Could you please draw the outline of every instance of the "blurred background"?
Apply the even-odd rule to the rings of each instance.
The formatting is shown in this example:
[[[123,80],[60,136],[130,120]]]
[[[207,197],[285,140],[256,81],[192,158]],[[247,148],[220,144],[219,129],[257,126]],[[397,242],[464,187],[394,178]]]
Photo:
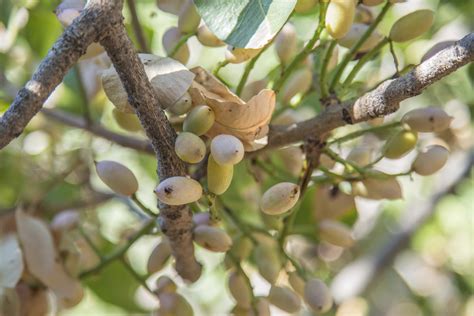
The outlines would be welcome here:
[[[450,129],[439,135],[429,135],[421,139],[422,144],[445,142],[453,154],[443,171],[425,179],[416,175],[402,179],[404,199],[395,201],[372,201],[358,198],[352,219],[354,235],[358,241],[357,246],[347,250],[325,243],[311,243],[311,238],[292,238],[290,245],[320,277],[328,282],[339,305],[332,313],[337,316],[390,315],[418,316],[425,315],[474,315],[474,191],[472,173],[457,186],[456,191],[432,198],[433,192],[463,166],[473,145],[472,118],[474,107],[474,67],[472,63],[430,87],[422,95],[403,102],[400,111],[386,118],[386,122],[398,119],[410,109],[434,105],[442,107],[455,118]],[[16,204],[35,205],[38,213],[50,219],[59,212],[66,210],[80,210],[84,228],[104,250],[119,244],[136,228],[140,218],[130,202],[112,195],[95,173],[93,160],[118,160],[133,170],[140,183],[138,198],[150,208],[156,209],[155,195],[151,193],[157,183],[155,156],[119,146],[83,130],[66,125],[40,113],[31,122],[23,134],[0,152],[0,221],[7,218]],[[20,87],[24,85],[63,30],[54,13],[59,1],[45,0],[0,0],[0,114],[6,110]],[[144,138],[143,132],[130,133],[122,129],[113,118],[112,105],[102,90],[99,78],[101,71],[110,66],[106,56],[82,60],[69,73],[45,104],[45,108],[62,110],[77,120],[89,119],[116,133]],[[437,42],[459,39],[474,29],[474,1],[454,0],[409,0],[392,8],[378,30],[385,35],[397,18],[417,8],[430,8],[436,12],[435,24],[427,34],[417,40],[394,46],[401,68],[410,64],[418,64],[425,53]],[[156,307],[157,303],[118,262],[104,268],[100,275],[85,280],[86,289],[84,301],[73,308],[60,311],[59,315],[123,315],[145,313]],[[182,283],[170,265],[146,281],[152,284],[161,273],[172,276],[179,285],[179,292],[186,297],[193,307],[196,315],[225,315],[234,305],[226,287],[223,255],[197,248],[197,257],[204,265],[203,275],[197,283],[186,286]],[[247,163],[241,163],[235,173],[233,184],[223,197],[228,205],[250,220],[255,219],[262,188],[255,181]],[[177,25],[177,17],[159,10],[155,2],[136,0],[137,13],[152,53],[165,56],[161,39],[167,28]],[[363,80],[368,88],[396,73],[387,47],[379,56],[367,64],[359,74],[352,90],[355,96],[361,91],[356,82]],[[194,36],[188,40],[191,55],[186,66],[190,68],[199,65],[212,70],[224,57],[224,48],[203,47]],[[146,274],[146,262],[151,250],[159,241],[159,236],[151,234],[140,239],[126,255],[138,274]],[[294,14],[291,19],[302,42],[309,39],[316,28],[317,12],[303,15]],[[249,82],[262,79],[279,64],[275,51],[271,48],[260,58],[250,76]],[[319,112],[320,103],[316,92],[296,102],[295,110],[305,119]],[[406,227],[415,227],[411,240],[398,243],[393,264],[383,262],[384,252]],[[307,193],[297,220],[302,226],[312,217],[317,189],[313,186]],[[398,160],[382,161],[377,165],[380,170],[397,173],[409,167],[414,155]],[[244,69],[244,64],[225,66],[219,74],[234,88]],[[257,295],[265,295],[270,286],[249,266],[250,275]],[[135,40],[130,23],[130,12],[125,6],[124,13],[130,36]],[[346,154],[355,143],[340,147],[340,153]],[[337,131],[341,136],[357,127],[348,127]],[[274,170],[285,169],[277,160]],[[275,307],[273,315],[286,315]],[[310,315],[310,311],[303,311],[300,315]],[[424,218],[417,223],[418,215]]]

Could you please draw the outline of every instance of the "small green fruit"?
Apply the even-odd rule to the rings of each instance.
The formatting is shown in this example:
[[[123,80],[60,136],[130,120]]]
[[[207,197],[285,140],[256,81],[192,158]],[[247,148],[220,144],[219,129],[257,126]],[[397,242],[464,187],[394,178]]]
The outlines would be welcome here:
[[[295,184],[288,182],[284,182],[275,185],[268,189],[264,194],[261,200],[260,206],[262,211],[267,214],[272,215],[278,215],[286,212],[290,210],[297,202],[299,198],[300,192],[299,186]]]
[[[301,300],[298,295],[289,288],[288,287],[272,286],[269,293],[268,298],[269,302],[273,305],[288,313],[295,313],[300,310],[301,306]]]
[[[278,56],[280,60],[283,64],[288,64],[292,59],[296,53],[297,49],[297,36],[295,28],[292,24],[288,23],[283,26],[283,27],[275,38],[274,42],[275,44],[275,49]]]
[[[425,176],[432,175],[443,167],[446,163],[448,159],[449,155],[449,151],[444,147],[439,145],[435,145],[427,148],[427,150],[419,153],[412,165],[412,170],[420,175]]]
[[[135,176],[131,170],[123,165],[119,163],[112,161],[105,160],[96,163],[96,170],[99,177],[107,186],[115,192],[122,195],[129,196],[133,195],[138,189],[138,182]]]
[[[238,163],[243,159],[244,155],[244,147],[241,141],[236,137],[232,135],[221,134],[213,138],[210,147],[210,151],[216,163],[223,165],[234,165]]]
[[[148,259],[147,266],[147,270],[149,274],[152,274],[159,271],[163,269],[171,255],[171,248],[168,239],[164,237],[162,241],[153,249]]]
[[[202,188],[199,182],[190,178],[185,177],[181,176],[174,176],[166,179],[160,182],[160,183],[155,190],[156,195],[161,202],[170,205],[182,205],[191,203],[196,201],[200,199],[202,195]]]
[[[215,194],[220,195],[224,193],[229,187],[231,183],[233,176],[233,172],[234,166],[229,164],[225,165],[218,164],[214,159],[212,154],[208,158],[207,173],[207,182],[209,191]]]
[[[353,239],[351,230],[344,224],[340,222],[331,220],[323,220],[318,224],[320,237],[324,240],[334,245],[346,248],[347,247],[351,247],[354,243],[354,239]]]
[[[131,114],[119,111],[118,109],[114,108],[112,112],[114,118],[116,122],[121,128],[131,132],[137,132],[143,129],[138,118],[135,114]]]
[[[261,276],[271,284],[274,284],[276,281],[282,268],[282,264],[279,257],[277,248],[273,246],[264,244],[259,244],[254,251],[254,256],[257,267],[259,272]]]
[[[206,146],[202,139],[194,134],[186,132],[181,132],[177,137],[175,143],[175,151],[179,158],[184,161],[190,163],[197,163],[201,161],[205,157],[206,151]]]
[[[229,290],[231,294],[235,300],[237,305],[240,307],[247,309],[251,307],[252,299],[252,290],[249,285],[246,281],[244,277],[236,271],[231,272],[228,280],[228,284]]]
[[[333,303],[333,299],[329,289],[325,283],[318,279],[314,278],[307,281],[304,290],[304,295],[305,301],[311,309],[319,313],[324,313],[328,311],[332,307]]]
[[[398,159],[404,156],[414,149],[416,145],[418,139],[417,132],[410,130],[403,130],[398,132],[388,139],[384,147],[384,157],[391,159]]]
[[[352,0],[331,0],[327,10],[325,24],[326,22],[326,28],[329,34],[335,39],[339,39],[345,36],[349,31],[352,24],[354,20],[356,4],[356,1]]]
[[[203,24],[198,29],[197,38],[202,45],[210,47],[218,47],[223,46],[226,44],[218,38],[207,26]]]
[[[173,104],[166,108],[166,110],[170,113],[178,116],[181,115],[185,114],[191,109],[192,105],[192,100],[190,95],[187,91],[180,99]]]
[[[209,107],[205,105],[201,105],[193,108],[187,115],[185,120],[183,124],[183,131],[188,132],[195,134],[199,136],[203,135],[211,128],[214,123],[215,119],[215,115],[213,110]]]
[[[405,114],[402,119],[402,122],[407,124],[414,130],[418,132],[441,132],[447,129],[450,125],[453,118],[446,113],[443,109],[436,107],[427,107],[425,108],[421,108],[410,111]]]
[[[165,50],[167,54],[171,54],[173,50],[183,35],[177,27],[170,27],[164,34],[162,39],[162,43]],[[184,66],[188,62],[190,54],[188,45],[185,42],[178,50],[174,55],[170,57],[181,62]]]
[[[215,227],[203,225],[198,225],[200,226],[195,227],[193,232],[194,234],[194,241],[202,247],[214,252],[226,252],[231,248],[232,244],[232,240],[226,232],[221,229]]]
[[[397,42],[404,42],[409,41],[415,38],[420,36],[429,30],[433,24],[434,20],[434,12],[430,10],[417,10],[401,18],[395,22],[390,31],[389,37],[392,41]]]
[[[201,20],[196,8],[192,0],[188,0],[182,7],[178,17],[178,29],[183,33],[188,33],[195,32],[197,29]]]

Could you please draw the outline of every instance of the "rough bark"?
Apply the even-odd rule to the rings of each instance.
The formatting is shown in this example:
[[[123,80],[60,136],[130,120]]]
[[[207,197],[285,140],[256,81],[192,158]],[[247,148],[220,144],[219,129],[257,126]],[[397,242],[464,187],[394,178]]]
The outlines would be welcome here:
[[[160,181],[172,176],[182,176],[186,175],[184,162],[179,159],[174,150],[174,145],[176,134],[166,117],[153,90],[151,84],[148,80],[143,66],[126,32],[124,25],[118,25],[112,34],[103,38],[100,43],[104,46],[120,78],[129,97],[129,102],[135,110],[148,137],[151,141],[157,157],[158,163],[157,171]],[[170,206],[159,202],[160,216],[160,225],[163,232],[169,239],[176,262],[176,270],[184,278],[190,281],[194,281],[198,279],[201,273],[201,265],[195,260],[192,231],[193,226],[192,215],[188,206]]]
[[[108,13],[116,7],[115,1],[101,0],[92,0],[78,18],[65,31],[62,35],[55,43],[35,72],[31,80],[20,90],[9,108],[0,119],[0,149],[4,147],[21,134],[28,123],[39,111],[48,97],[61,82],[68,71],[85,52],[87,48],[91,43],[99,40],[99,37],[111,31],[120,20],[115,16]]]
[[[401,101],[420,94],[427,87],[465,65],[474,61],[474,33],[470,33],[459,41],[417,66],[409,73],[399,78],[386,81],[373,90],[367,93],[355,101],[350,101],[329,107],[314,118],[287,126],[271,126],[268,145],[260,151],[253,152],[250,156],[258,155],[259,152],[301,141],[310,136],[321,135],[346,124],[353,124],[373,119],[373,118],[385,116],[398,110]]]

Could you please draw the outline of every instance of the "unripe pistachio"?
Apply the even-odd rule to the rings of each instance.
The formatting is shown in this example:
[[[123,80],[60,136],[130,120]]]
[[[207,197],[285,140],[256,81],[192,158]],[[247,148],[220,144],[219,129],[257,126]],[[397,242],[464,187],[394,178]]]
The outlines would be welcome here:
[[[302,14],[310,12],[315,7],[318,2],[318,0],[297,0],[294,10],[297,13],[302,13]]]
[[[263,196],[260,203],[260,207],[263,212],[272,215],[278,215],[284,213],[288,211],[295,206],[299,198],[300,192],[299,186],[295,184],[288,182],[283,182],[273,186],[266,191]]]
[[[266,298],[262,297],[258,297],[257,299],[256,306],[257,312],[257,316],[271,316],[269,302]]]
[[[193,108],[187,115],[185,120],[183,124],[183,131],[188,132],[195,134],[199,136],[203,135],[211,128],[214,123],[215,119],[215,115],[213,110],[209,107],[205,105],[201,105]]]
[[[304,279],[302,279],[296,271],[291,271],[293,272],[288,273],[288,281],[293,290],[301,296],[304,297],[305,282]]]
[[[79,212],[75,210],[65,210],[56,214],[53,218],[51,222],[50,226],[53,231],[68,231],[76,227],[79,222],[80,219]]]
[[[276,152],[286,167],[286,169],[290,174],[294,176],[298,176],[301,172],[304,165],[303,153],[302,149],[298,146],[292,146],[281,149]]]
[[[370,24],[374,21],[373,15],[371,9],[364,5],[357,5],[354,20],[355,23]]]
[[[345,36],[350,29],[354,19],[356,5],[356,1],[352,0],[332,0],[329,5],[327,9],[325,22],[328,33],[335,39],[339,39]]]
[[[397,177],[387,177],[389,178],[382,179],[372,178],[366,179],[361,182],[356,184],[353,188],[356,194],[369,199],[377,200],[384,199],[388,199],[393,200],[402,198],[402,190],[400,185],[396,178]]]
[[[371,6],[375,6],[380,4],[384,2],[384,0],[362,0],[362,2],[364,5]]]
[[[207,183],[209,191],[215,194],[220,195],[224,193],[229,187],[231,183],[233,176],[233,172],[234,166],[229,164],[225,165],[217,164],[212,155],[209,156],[207,168]]]
[[[238,64],[243,62],[254,57],[260,52],[262,48],[255,49],[249,48],[243,48],[228,46],[228,47],[225,53],[225,59],[230,63]]]
[[[387,141],[384,147],[384,151],[383,152],[385,157],[391,159],[398,159],[404,156],[414,149],[418,139],[417,133],[411,130],[402,130],[391,136]]]
[[[349,48],[353,47],[362,36],[366,32],[369,27],[369,25],[358,23],[354,23],[351,27],[349,31],[345,36],[338,40],[338,44],[344,47]],[[365,52],[369,51],[375,47],[384,37],[377,32],[378,31],[374,31],[358,50],[358,52]]]
[[[283,27],[275,38],[274,42],[275,44],[275,49],[278,56],[280,60],[283,64],[288,64],[296,53],[297,49],[297,36],[295,28],[292,24],[288,23],[283,26]]]
[[[121,128],[131,132],[136,132],[142,130],[142,127],[138,118],[135,114],[126,113],[119,110],[115,108],[112,110],[113,116],[116,122]]]
[[[133,195],[138,189],[138,182],[135,176],[131,170],[125,166],[117,162],[105,160],[96,163],[96,170],[99,177],[107,186],[115,192],[122,195],[129,196]]]
[[[167,276],[166,275],[162,275],[157,279],[156,283],[156,287],[155,291],[158,295],[164,293],[172,293],[176,292],[177,288],[177,286],[173,280]]]
[[[165,12],[170,13],[176,15],[178,15],[182,9],[186,0],[157,0],[157,5],[159,9]]]
[[[282,264],[279,257],[277,248],[272,246],[263,244],[259,244],[254,251],[254,256],[257,267],[259,272],[261,276],[271,284],[275,283],[282,267]]]
[[[231,251],[232,255],[240,261],[247,259],[250,255],[253,249],[253,244],[251,240],[247,237],[241,236],[234,241],[232,247],[230,251]]]
[[[332,307],[333,301],[330,291],[325,283],[318,279],[312,278],[306,282],[304,290],[304,295],[305,301],[311,309],[319,313],[324,313],[328,311]]]
[[[244,308],[250,308],[252,301],[252,289],[246,281],[242,274],[236,271],[230,273],[228,281],[228,286],[231,294],[235,300],[237,305]]]
[[[449,156],[449,151],[445,147],[438,145],[427,147],[426,151],[420,152],[414,161],[412,165],[412,170],[420,175],[425,176],[432,175],[443,167],[447,161]]]
[[[434,12],[430,10],[418,10],[411,13],[401,18],[395,22],[390,31],[389,37],[392,41],[397,42],[404,42],[409,41],[421,35],[430,29],[433,23],[434,19]]]
[[[207,26],[203,24],[198,29],[197,38],[202,45],[210,47],[218,47],[223,46],[226,44],[218,38]]]
[[[166,264],[171,255],[171,248],[168,239],[164,237],[162,241],[158,244],[156,246],[152,251],[148,259],[147,266],[147,270],[150,275],[161,270]]]
[[[199,182],[190,178],[182,176],[174,176],[161,181],[155,190],[156,195],[161,202],[170,205],[182,205],[194,202],[200,199],[202,195],[202,188]]]
[[[177,27],[170,27],[164,34],[162,39],[162,43],[165,50],[167,54],[171,54],[173,50],[179,41],[182,35]],[[188,44],[184,43],[173,56],[169,56],[185,65],[188,62],[190,54]]]
[[[281,98],[284,103],[288,103],[292,98],[298,94],[302,94],[306,92],[311,86],[312,80],[312,73],[310,69],[306,68],[301,68],[292,73],[288,79],[284,84],[281,91]]]
[[[205,157],[206,151],[206,146],[201,138],[192,133],[186,132],[181,132],[177,137],[175,143],[175,151],[179,158],[184,161],[190,163],[197,163],[201,161]]]
[[[225,165],[234,165],[238,163],[243,159],[244,153],[244,148],[242,142],[236,137],[232,135],[221,134],[213,138],[210,146],[210,150],[212,155],[214,159],[218,164]]]
[[[428,107],[424,108],[421,108],[410,111],[405,114],[402,119],[402,122],[407,124],[414,130],[418,132],[440,132],[446,130],[450,125],[453,118],[446,113],[443,109],[436,107]]]
[[[362,167],[368,165],[371,161],[372,157],[372,153],[371,149],[365,146],[361,146],[359,147],[355,147],[351,150],[346,159],[348,161]]]
[[[114,105],[119,111],[130,113],[134,113],[133,109],[128,101],[128,96],[117,73],[113,67],[112,67],[103,71],[101,77],[102,85],[105,93],[107,97]]]
[[[214,227],[203,225],[201,225],[194,228],[194,241],[202,247],[214,252],[225,252],[229,250],[232,245],[232,240],[226,232],[221,229]]]
[[[289,288],[288,287],[272,286],[269,293],[268,298],[269,302],[273,305],[288,313],[295,313],[300,310],[301,306],[301,300],[298,295]]]
[[[342,247],[350,247],[354,244],[354,240],[352,236],[352,233],[349,227],[342,223],[337,221],[329,220],[323,220],[318,224],[320,237],[324,240],[334,245]]]
[[[191,306],[184,297],[177,293],[163,293],[158,296],[160,301],[160,308],[159,310],[160,314],[168,315],[172,316],[176,315],[183,316],[193,316],[194,314]]]
[[[178,21],[178,29],[183,33],[188,33],[195,32],[197,29],[201,20],[196,8],[192,0],[187,0],[183,6],[179,14]]]
[[[208,212],[200,212],[193,215],[193,221],[195,226],[204,225],[210,225],[210,213]]]
[[[192,105],[192,100],[190,95],[187,91],[180,99],[173,104],[166,108],[166,110],[172,114],[177,115],[181,115],[185,114],[191,109]]]

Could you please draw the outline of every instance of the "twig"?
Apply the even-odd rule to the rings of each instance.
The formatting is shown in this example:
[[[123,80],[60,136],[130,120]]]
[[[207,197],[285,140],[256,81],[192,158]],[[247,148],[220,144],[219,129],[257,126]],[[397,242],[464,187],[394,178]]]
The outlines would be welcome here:
[[[123,256],[132,245],[142,236],[149,232],[155,225],[155,220],[150,219],[132,236],[128,240],[126,244],[118,248],[114,251],[108,255],[102,256],[102,260],[94,267],[85,271],[81,272],[79,276],[81,278],[85,278],[95,274],[99,272],[103,268],[115,260]]]
[[[348,64],[354,57],[362,46],[371,35],[377,26],[378,26],[385,16],[392,4],[391,2],[387,0],[385,5],[382,10],[374,21],[362,36],[346,55],[337,68],[336,72],[333,77],[330,84],[329,90],[332,91],[334,90],[335,86],[339,81],[345,69]]]
[[[350,100],[341,104],[329,106],[314,118],[286,126],[270,126],[270,131],[268,135],[268,145],[262,149],[246,154],[247,158],[255,157],[265,151],[284,146],[303,140],[309,135],[321,135],[341,126],[367,121],[377,117],[383,117],[398,110],[401,101],[421,94],[424,89],[463,66],[474,60],[474,33],[470,33],[460,40],[414,68],[407,74],[396,79],[384,82],[375,89],[365,94],[356,100]]]
[[[399,64],[398,59],[395,52],[393,42],[392,40],[389,40],[389,44],[390,52],[392,56],[394,63],[396,71],[396,75],[399,76],[400,73],[399,68]]]
[[[131,196],[131,200],[134,201],[137,206],[145,213],[153,218],[154,218],[159,215],[155,213],[145,206],[138,198],[135,193]]]
[[[139,20],[136,9],[135,2],[134,0],[126,0],[130,12],[131,18],[132,27],[137,41],[140,47],[140,50],[145,53],[149,53],[150,51],[149,47],[146,40],[141,26]]]
[[[325,19],[328,3],[324,2],[320,4],[320,10],[319,21],[318,26],[312,38],[308,42],[300,53],[296,55],[290,64],[283,70],[282,75],[275,83],[272,89],[277,93],[281,88],[290,75],[297,67],[313,50],[314,46],[319,39],[321,34],[325,27]]]
[[[268,43],[262,50],[247,63],[243,74],[240,80],[236,89],[236,93],[239,97],[241,95],[243,88],[244,88],[249,76],[251,71],[254,67],[255,64],[259,58],[263,53],[270,45]]]
[[[178,51],[187,41],[189,38],[197,34],[195,33],[197,32],[193,32],[185,34],[184,34],[176,44],[168,56],[171,57],[173,57]]]
[[[361,69],[368,61],[372,60],[375,55],[388,43],[391,41],[387,38],[385,38],[377,44],[373,49],[365,54],[357,63],[353,68],[345,80],[343,84],[343,89],[346,88],[350,84]]]
[[[46,116],[64,124],[85,130],[95,135],[108,140],[119,145],[137,150],[149,154],[154,154],[154,152],[150,142],[144,139],[118,134],[111,131],[99,125],[91,124],[93,125],[88,125],[84,119],[60,110],[55,109],[55,110],[44,108],[40,112]]]
[[[382,125],[366,128],[358,130],[354,132],[348,134],[342,137],[334,139],[328,142],[328,145],[339,144],[349,141],[364,135],[368,133],[378,132],[383,131],[401,126],[401,122],[397,121],[398,122],[394,122]]]

